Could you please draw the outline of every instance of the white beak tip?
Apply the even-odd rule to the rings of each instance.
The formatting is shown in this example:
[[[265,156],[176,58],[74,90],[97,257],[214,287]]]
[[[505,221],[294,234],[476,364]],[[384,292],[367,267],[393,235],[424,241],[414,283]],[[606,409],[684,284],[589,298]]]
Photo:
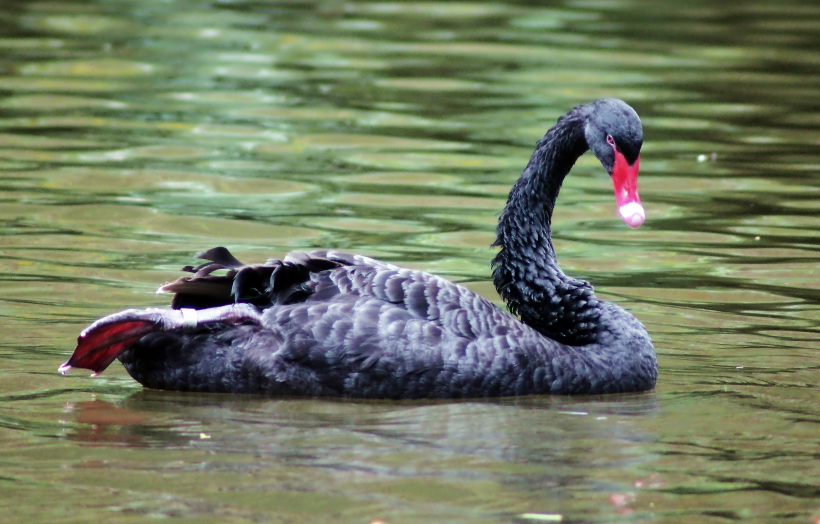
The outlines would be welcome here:
[[[632,228],[636,228],[642,225],[645,220],[645,211],[641,204],[637,202],[630,202],[619,207],[619,214],[625,223]]]

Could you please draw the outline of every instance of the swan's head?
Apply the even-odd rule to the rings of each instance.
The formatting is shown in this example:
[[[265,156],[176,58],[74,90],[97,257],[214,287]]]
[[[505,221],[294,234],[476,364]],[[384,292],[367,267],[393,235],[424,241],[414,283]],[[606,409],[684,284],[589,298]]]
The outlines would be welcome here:
[[[645,221],[645,213],[638,194],[637,183],[643,134],[640,119],[634,109],[621,100],[615,99],[604,99],[586,105],[588,112],[584,129],[586,141],[592,151],[612,178],[617,206],[621,218],[632,228],[638,227]]]

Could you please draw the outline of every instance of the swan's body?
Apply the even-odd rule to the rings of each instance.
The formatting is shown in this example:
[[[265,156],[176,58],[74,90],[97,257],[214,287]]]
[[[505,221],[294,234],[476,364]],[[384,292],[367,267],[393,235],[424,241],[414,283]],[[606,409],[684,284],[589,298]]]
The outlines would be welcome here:
[[[171,309],[128,310],[98,320],[81,334],[74,354],[60,371],[82,366],[99,373],[118,357],[132,377],[148,387],[161,389],[380,398],[439,398],[538,394],[609,393],[652,389],[657,377],[656,353],[641,322],[618,306],[596,299],[590,284],[564,275],[557,265],[550,237],[550,217],[562,180],[579,156],[590,147],[614,179],[620,213],[633,228],[643,222],[643,210],[637,196],[636,179],[642,135],[638,116],[623,102],[610,99],[579,106],[568,113],[546,134],[514,188],[499,222],[497,244],[502,248],[494,261],[494,282],[501,295],[521,321],[466,288],[429,273],[404,269],[366,257],[333,252],[296,253],[256,266],[244,266],[221,247],[200,255],[212,262],[187,270],[196,274],[160,288],[175,295]],[[216,269],[228,269],[227,275],[213,276]]]

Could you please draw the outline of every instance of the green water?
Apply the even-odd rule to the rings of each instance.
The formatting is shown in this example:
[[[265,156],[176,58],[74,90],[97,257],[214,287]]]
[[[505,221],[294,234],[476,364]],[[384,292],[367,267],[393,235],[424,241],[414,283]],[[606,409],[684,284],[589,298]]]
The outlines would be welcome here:
[[[581,0],[561,2],[118,1],[4,2],[0,8],[0,503],[4,522],[141,522],[161,517],[181,522],[483,523],[538,522],[526,514],[561,515],[565,522],[812,522],[820,512],[819,268],[820,213],[820,5],[795,0],[738,2]],[[655,392],[590,398],[531,398],[473,402],[410,403],[291,400],[145,391],[116,363],[100,377],[56,374],[84,325],[119,308],[167,305],[154,291],[203,249],[225,244],[243,261],[256,262],[297,249],[337,247],[445,275],[496,301],[489,270],[494,227],[508,191],[541,135],[574,104],[612,95],[630,102],[642,117],[645,131],[640,188],[648,219],[642,228],[630,231],[617,217],[610,182],[593,156],[583,156],[564,185],[555,215],[555,244],[565,271],[593,282],[600,295],[624,305],[645,323],[658,349],[661,375]]]

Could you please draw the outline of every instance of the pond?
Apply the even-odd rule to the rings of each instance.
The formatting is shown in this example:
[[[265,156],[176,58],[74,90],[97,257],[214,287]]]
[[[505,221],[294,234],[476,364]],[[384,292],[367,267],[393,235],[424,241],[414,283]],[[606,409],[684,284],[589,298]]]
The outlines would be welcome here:
[[[820,424],[818,338],[820,334],[820,6],[813,2],[756,0],[722,5],[704,1],[576,0],[540,2],[199,1],[143,0],[29,2],[5,1],[0,10],[0,304],[4,337],[0,345],[0,494],[5,522],[136,522],[159,517],[181,522],[485,523],[524,522],[815,522],[820,512]],[[538,139],[569,107],[602,97],[623,98],[641,114],[644,128],[640,189],[648,220],[634,231],[617,218],[610,182],[594,156],[583,156],[565,182],[554,218],[554,243],[565,272],[591,281],[599,295],[623,305],[645,323],[659,354],[658,388],[649,393],[590,397],[533,397],[463,402],[329,401],[165,392],[141,388],[117,362],[99,377],[55,372],[72,352],[79,331],[98,317],[123,308],[168,305],[154,290],[205,249],[225,244],[243,261],[260,262],[295,249],[340,248],[443,275],[498,303],[489,268],[498,214]]]

